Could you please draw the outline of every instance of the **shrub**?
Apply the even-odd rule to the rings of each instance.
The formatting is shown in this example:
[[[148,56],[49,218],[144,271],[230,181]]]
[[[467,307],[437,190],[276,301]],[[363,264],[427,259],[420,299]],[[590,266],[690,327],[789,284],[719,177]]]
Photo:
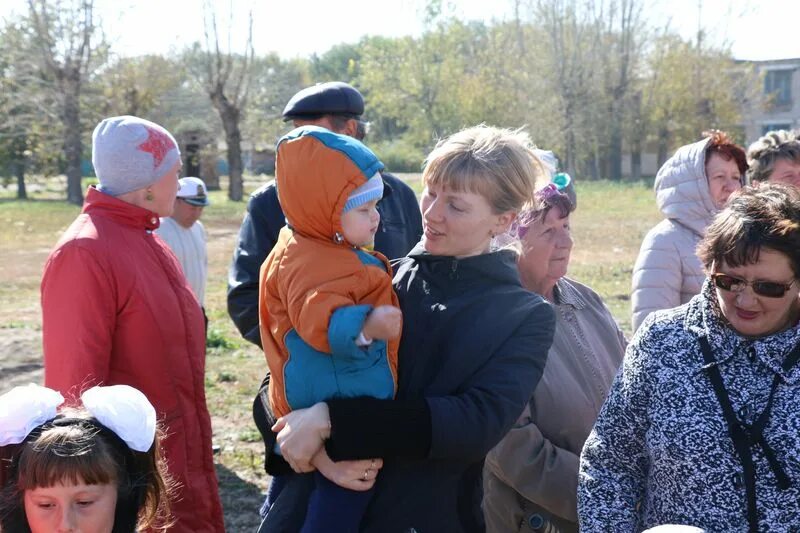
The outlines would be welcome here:
[[[402,139],[397,139],[390,141],[385,141],[369,146],[378,156],[384,164],[388,172],[412,172],[417,173],[421,171],[422,165],[425,155],[422,150],[413,146],[411,143]]]

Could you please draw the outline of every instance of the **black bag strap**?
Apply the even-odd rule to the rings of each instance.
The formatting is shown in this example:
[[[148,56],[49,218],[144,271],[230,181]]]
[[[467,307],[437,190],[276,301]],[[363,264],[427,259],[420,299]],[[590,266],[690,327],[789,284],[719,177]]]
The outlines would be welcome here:
[[[755,483],[755,470],[751,448],[757,444],[761,447],[770,467],[776,478],[779,489],[786,490],[791,486],[791,480],[778,460],[774,451],[764,438],[763,431],[769,419],[775,393],[782,379],[780,375],[776,374],[771,385],[766,407],[752,425],[743,422],[736,416],[710,345],[705,336],[699,336],[699,341],[705,364],[705,369],[721,407],[732,440],[743,470],[746,494],[749,529],[751,533],[758,533],[758,516]],[[796,345],[784,361],[782,366],[785,372],[792,368],[800,359],[800,345]]]

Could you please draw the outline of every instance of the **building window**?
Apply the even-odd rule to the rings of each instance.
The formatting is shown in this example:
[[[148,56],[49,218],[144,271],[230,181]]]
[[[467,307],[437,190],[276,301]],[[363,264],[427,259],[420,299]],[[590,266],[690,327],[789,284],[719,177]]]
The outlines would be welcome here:
[[[775,105],[784,106],[791,105],[792,101],[791,88],[792,74],[793,70],[771,70],[766,72],[765,81],[765,94],[772,97],[772,103]]]
[[[782,130],[791,130],[792,128],[791,124],[787,123],[778,123],[774,124],[770,124],[762,125],[762,129],[761,134],[762,136],[771,131]]]

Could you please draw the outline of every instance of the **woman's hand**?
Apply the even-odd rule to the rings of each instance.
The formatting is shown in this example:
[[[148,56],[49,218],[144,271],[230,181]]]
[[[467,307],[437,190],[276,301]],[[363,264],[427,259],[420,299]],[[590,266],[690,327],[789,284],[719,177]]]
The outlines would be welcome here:
[[[321,474],[334,483],[344,488],[356,491],[367,491],[373,487],[378,473],[384,462],[380,458],[365,460],[332,462],[323,447],[312,460],[312,464]]]
[[[295,472],[301,473],[314,471],[311,461],[323,446],[324,442],[330,435],[330,420],[327,404],[321,401],[310,408],[296,410],[278,419],[271,429],[278,434],[276,439],[280,447],[282,457],[286,460]]]

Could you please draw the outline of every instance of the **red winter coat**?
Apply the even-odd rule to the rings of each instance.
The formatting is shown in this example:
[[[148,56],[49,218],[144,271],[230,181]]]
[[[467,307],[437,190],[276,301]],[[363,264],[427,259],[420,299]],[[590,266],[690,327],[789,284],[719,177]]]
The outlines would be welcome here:
[[[180,485],[172,510],[177,524],[169,531],[186,532],[222,532],[224,528],[211,447],[211,426],[204,393],[205,342],[203,316],[199,305],[184,277],[177,261],[166,245],[152,232],[160,222],[156,214],[90,188],[82,212],[63,235],[46,263],[41,288],[45,374],[45,385],[60,391],[67,397],[78,397],[83,390],[94,385],[126,384],[141,390],[154,405],[167,434],[164,450],[170,472]]]

